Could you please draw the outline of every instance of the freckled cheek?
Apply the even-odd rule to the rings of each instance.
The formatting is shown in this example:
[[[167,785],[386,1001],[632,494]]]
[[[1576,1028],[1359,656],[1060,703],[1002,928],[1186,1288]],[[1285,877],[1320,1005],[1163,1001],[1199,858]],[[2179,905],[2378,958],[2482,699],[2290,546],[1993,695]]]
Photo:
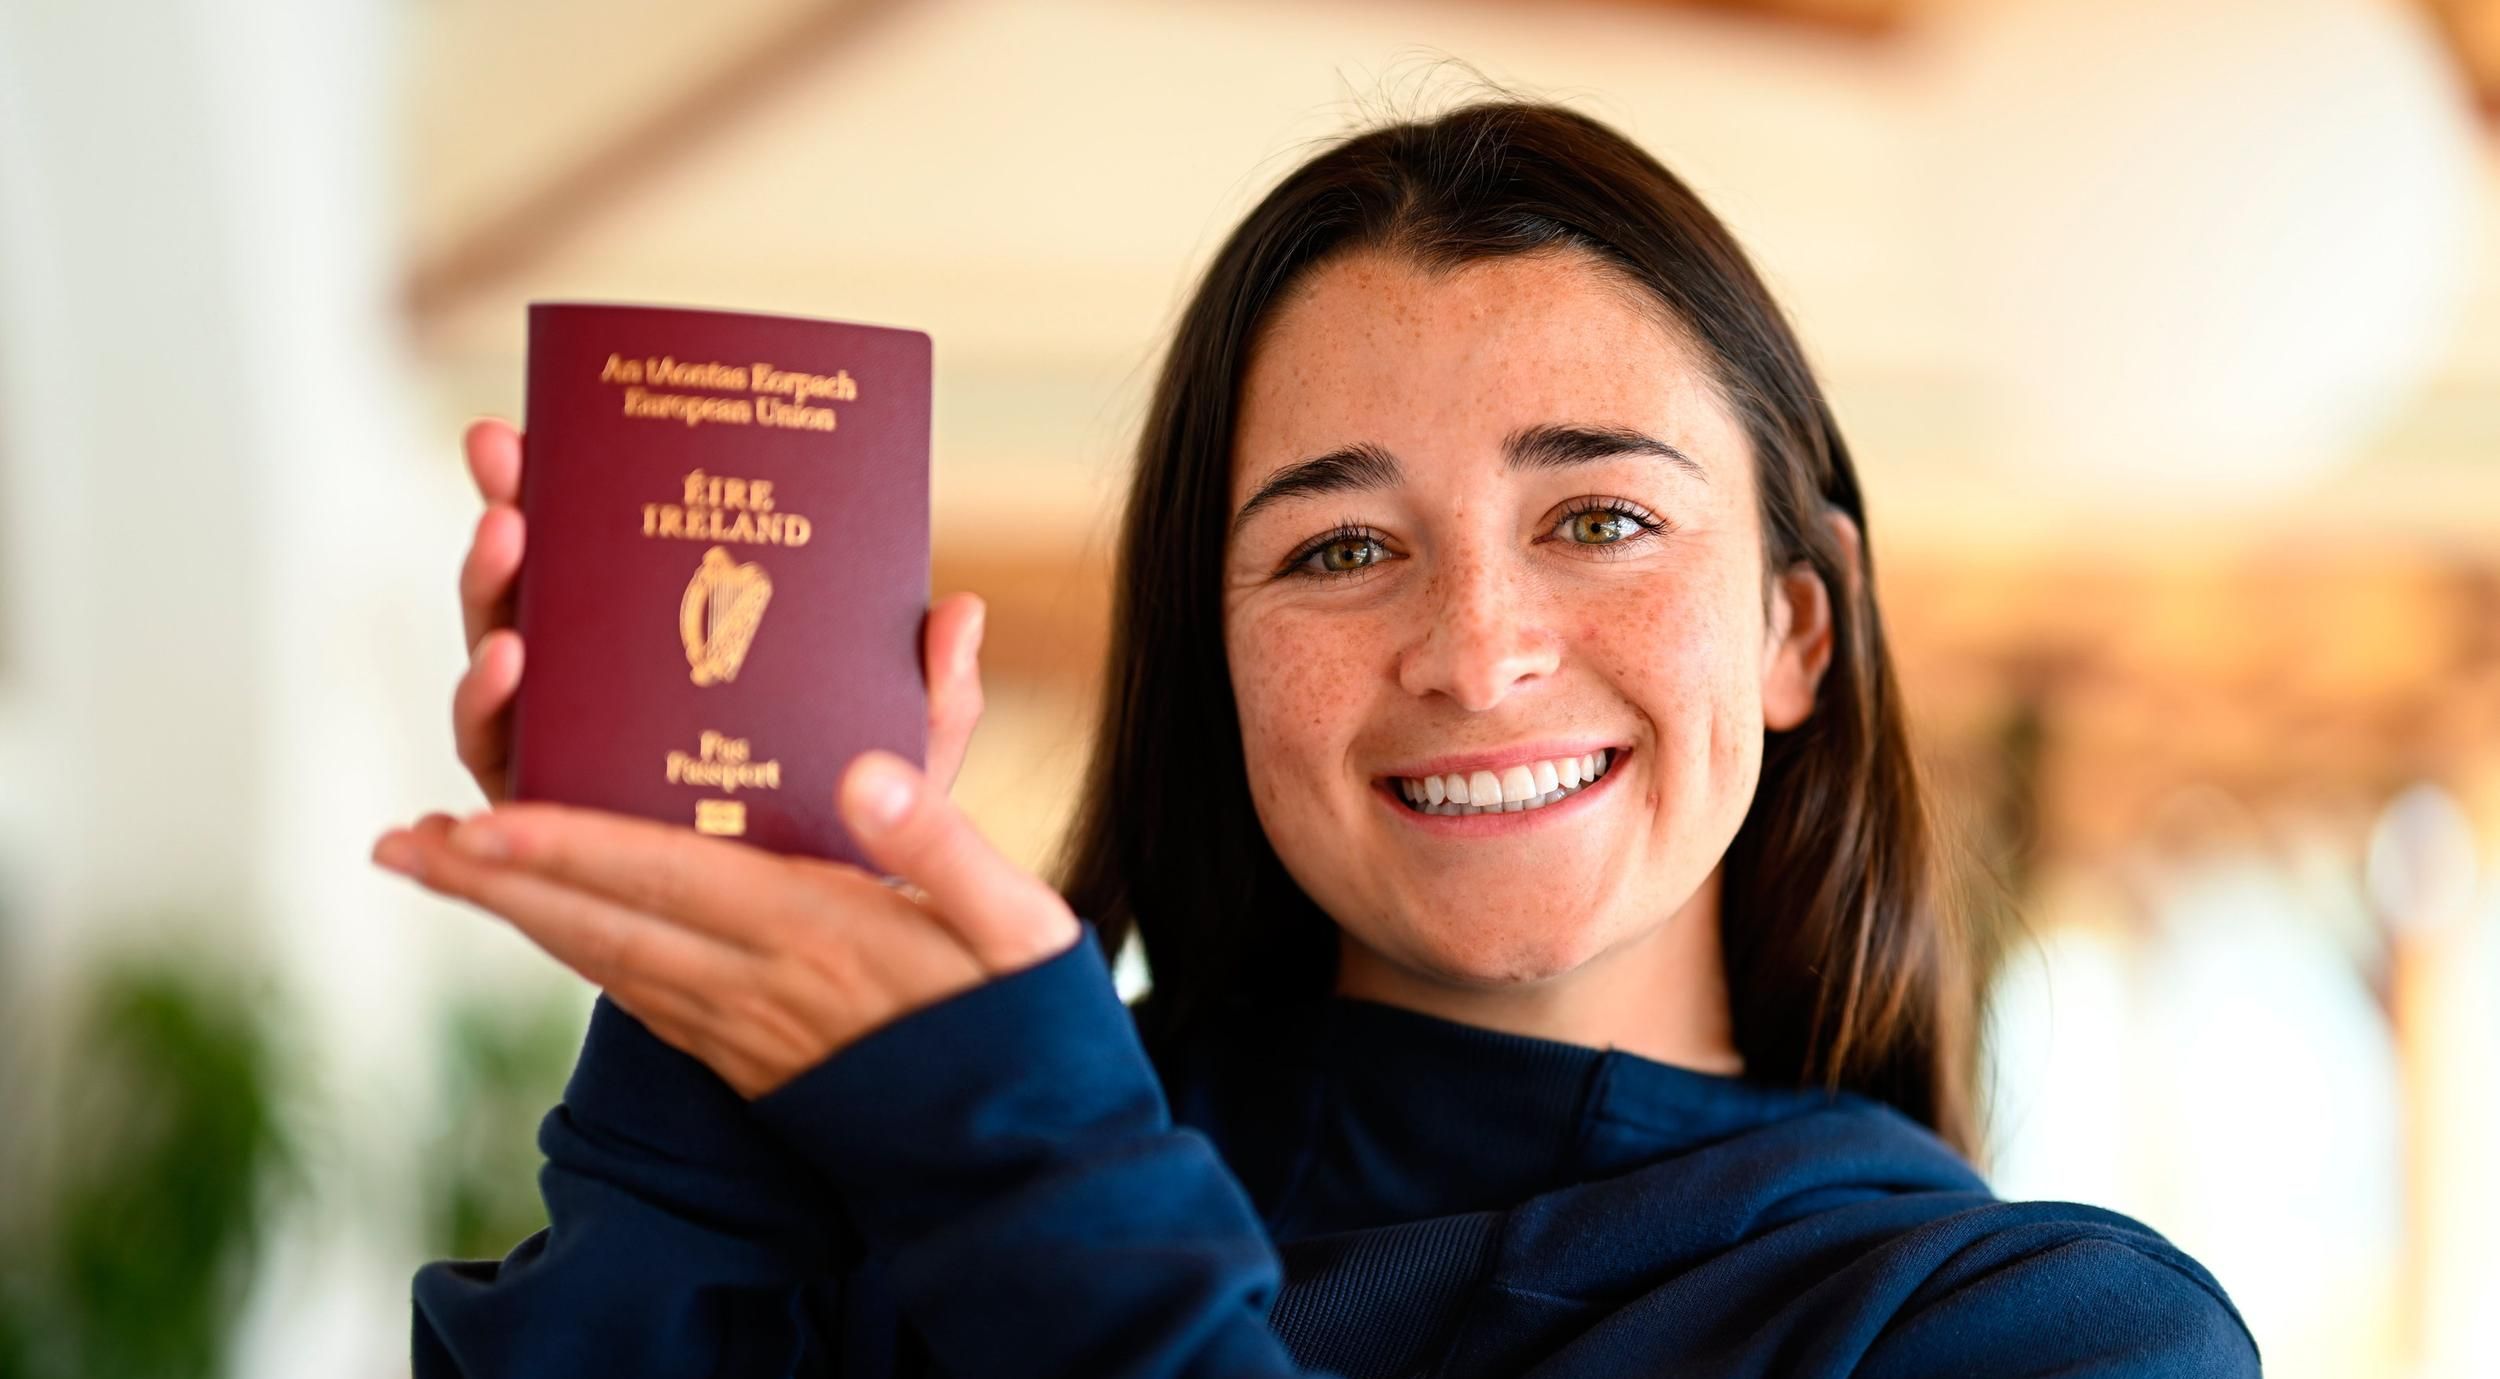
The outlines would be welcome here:
[[[1580,653],[1637,705],[1664,693],[1682,699],[1706,693],[1723,672],[1725,658],[1733,654],[1719,622],[1692,600],[1664,591],[1631,591],[1594,609],[1576,625]]]
[[[1227,636],[1245,753],[1254,782],[1277,788],[1304,783],[1335,770],[1346,744],[1360,727],[1354,720],[1365,700],[1362,684],[1366,665],[1345,629],[1279,620],[1242,623]]]
[[[1644,590],[1627,594],[1576,624],[1582,653],[1658,735],[1665,760],[1721,772],[1737,763],[1736,739],[1748,707],[1743,696],[1757,688],[1747,663],[1753,647],[1721,610],[1672,590]],[[1758,717],[1758,702],[1749,707]]]

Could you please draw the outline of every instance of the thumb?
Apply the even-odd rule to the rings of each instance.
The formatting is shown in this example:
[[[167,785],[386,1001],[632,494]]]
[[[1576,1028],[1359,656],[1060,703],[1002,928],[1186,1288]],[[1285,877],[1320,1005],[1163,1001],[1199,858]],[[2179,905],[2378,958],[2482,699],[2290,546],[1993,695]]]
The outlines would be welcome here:
[[[859,755],[842,774],[836,804],[853,837],[876,867],[921,888],[932,908],[989,972],[1000,973],[1025,967],[1065,950],[1082,932],[1075,916],[1055,890],[998,852],[924,772],[892,753],[873,749]]]

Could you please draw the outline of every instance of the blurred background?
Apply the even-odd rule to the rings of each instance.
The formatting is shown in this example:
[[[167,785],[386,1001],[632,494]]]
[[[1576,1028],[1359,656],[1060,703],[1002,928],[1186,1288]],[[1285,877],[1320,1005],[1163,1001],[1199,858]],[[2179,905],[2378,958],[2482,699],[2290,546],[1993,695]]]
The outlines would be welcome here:
[[[1104,642],[1115,506],[1164,331],[1219,237],[1317,139],[1467,97],[1478,77],[1572,104],[1625,130],[1694,185],[1747,245],[1798,325],[1861,467],[1883,602],[1961,871],[1989,918],[1988,1164],[2001,1195],[2085,1200],[2142,1216],[2216,1271],[2282,1376],[2500,1374],[2500,508],[2500,1],[2476,0],[1484,0],[1420,3],[663,0],[11,0],[0,12],[0,1106],[0,1375],[403,1375],[410,1272],[438,1255],[498,1255],[541,1222],[532,1132],[569,1066],[590,994],[495,922],[432,900],[365,861],[381,827],[477,799],[450,752],[447,695],[464,661],[453,580],[477,510],[458,452],[467,419],[521,413],[524,302],[559,296],[743,307],[915,326],[936,339],[935,586],[988,596],[987,715],[958,792],[995,840],[1038,867],[1068,816]]]

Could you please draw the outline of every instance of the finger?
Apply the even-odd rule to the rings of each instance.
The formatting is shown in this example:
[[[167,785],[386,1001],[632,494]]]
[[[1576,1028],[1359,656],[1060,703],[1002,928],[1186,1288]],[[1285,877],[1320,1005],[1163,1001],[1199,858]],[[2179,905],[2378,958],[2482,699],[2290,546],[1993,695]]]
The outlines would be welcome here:
[[[1081,930],[1058,892],[998,852],[930,779],[894,753],[871,749],[853,760],[843,775],[837,799],[841,813],[862,849],[881,869],[925,889],[937,913],[988,968],[996,973],[1020,968],[1065,949]]]
[[[503,917],[556,959],[599,986],[635,990],[644,1004],[660,1000],[682,1008],[669,1013],[682,1019],[699,992],[741,989],[752,981],[753,963],[742,952],[703,933],[519,868],[481,861],[450,845],[453,822],[438,814],[405,832],[421,883],[432,890],[473,904]]]
[[[827,887],[842,872],[863,888],[874,884],[861,870],[826,861],[812,866],[735,841],[700,834],[681,826],[599,810],[543,802],[508,803],[462,820],[451,843],[465,855],[515,866],[549,881],[584,890],[631,909],[661,915],[732,947],[770,953],[791,945],[802,926],[822,923]]]
[[[456,754],[493,801],[504,798],[510,746],[508,710],[520,678],[523,655],[522,639],[511,629],[497,629],[478,643],[470,666],[454,689],[453,718]]]
[[[518,504],[522,457],[521,434],[508,421],[490,417],[474,421],[464,432],[463,447],[468,468],[481,497],[489,504]]]
[[[467,646],[473,649],[486,632],[513,624],[512,594],[525,543],[525,522],[518,508],[508,503],[491,504],[480,516],[459,575],[458,584]]]
[[[924,680],[928,687],[927,775],[943,790],[951,791],[984,707],[978,657],[986,622],[986,603],[975,593],[952,594],[932,607],[928,616],[924,649]]]

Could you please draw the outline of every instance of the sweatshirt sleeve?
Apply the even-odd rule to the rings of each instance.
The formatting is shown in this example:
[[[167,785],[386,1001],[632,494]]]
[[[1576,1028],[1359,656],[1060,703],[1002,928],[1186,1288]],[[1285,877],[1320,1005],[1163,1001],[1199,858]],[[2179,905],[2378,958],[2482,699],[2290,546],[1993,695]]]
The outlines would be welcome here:
[[[546,1160],[539,1180],[551,1223],[498,1261],[441,1260],[425,1265],[413,1278],[415,1379],[477,1379],[710,1375],[754,1379],[820,1372],[829,1340],[810,1319],[807,1280],[825,1278],[856,1245],[819,1180],[747,1116],[745,1101],[699,1062],[664,1043],[602,995],[562,1101],[543,1118],[537,1139]]]
[[[1281,1263],[1246,1193],[1202,1133],[1175,1124],[1129,1012],[1119,999],[1092,923],[1068,950],[884,1025],[753,1104],[755,1113],[844,1196],[866,1246],[887,1256],[897,1301],[944,1372],[1044,1379],[1240,1379],[1321,1374],[1298,1367],[1266,1319],[1281,1283]]]
[[[2147,1227],[2040,1220],[1987,1234],[1947,1259],[1914,1303],[1884,1331],[1855,1372],[1863,1379],[1958,1374],[1997,1379],[2258,1379],[2260,1354],[2237,1309],[2207,1270]],[[2016,1210],[2074,1209],[2074,1204],[2023,1203]]]

